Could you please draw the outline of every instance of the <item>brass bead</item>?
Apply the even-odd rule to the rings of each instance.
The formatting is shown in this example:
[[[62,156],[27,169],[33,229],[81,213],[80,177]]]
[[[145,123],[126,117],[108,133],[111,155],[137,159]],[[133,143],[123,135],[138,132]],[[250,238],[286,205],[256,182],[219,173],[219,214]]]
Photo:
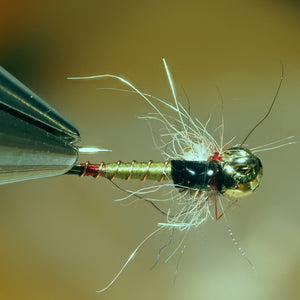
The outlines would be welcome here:
[[[261,181],[263,174],[263,169],[262,164],[259,158],[255,155],[248,149],[244,147],[234,147],[224,151],[222,155],[222,167],[224,179],[223,189],[222,192],[230,196],[235,197],[241,197],[246,196],[254,192],[259,185]]]

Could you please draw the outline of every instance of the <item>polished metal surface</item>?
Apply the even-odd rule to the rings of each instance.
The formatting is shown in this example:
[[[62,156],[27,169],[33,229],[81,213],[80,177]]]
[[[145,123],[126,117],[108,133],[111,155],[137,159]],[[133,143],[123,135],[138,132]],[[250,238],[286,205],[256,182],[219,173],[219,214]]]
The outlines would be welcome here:
[[[226,182],[228,183],[228,187],[223,191],[228,195],[234,197],[241,197],[246,196],[254,192],[259,185],[262,179],[263,173],[263,167],[261,162],[259,158],[248,149],[244,147],[235,147],[225,150],[222,156],[222,164],[223,174]]]
[[[50,106],[0,66],[0,184],[63,174],[69,170],[77,160],[78,148],[73,144],[78,141],[80,137],[79,133],[75,126],[67,120]]]

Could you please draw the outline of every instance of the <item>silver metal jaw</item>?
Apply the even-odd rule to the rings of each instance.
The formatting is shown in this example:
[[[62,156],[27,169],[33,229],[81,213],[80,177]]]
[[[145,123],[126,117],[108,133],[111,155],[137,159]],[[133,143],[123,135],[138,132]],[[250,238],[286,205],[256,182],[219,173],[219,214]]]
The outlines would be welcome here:
[[[6,71],[0,67],[0,184],[58,175],[63,174],[72,168],[77,159],[78,153],[78,149],[74,144],[79,140],[80,136],[77,128],[19,81]]]

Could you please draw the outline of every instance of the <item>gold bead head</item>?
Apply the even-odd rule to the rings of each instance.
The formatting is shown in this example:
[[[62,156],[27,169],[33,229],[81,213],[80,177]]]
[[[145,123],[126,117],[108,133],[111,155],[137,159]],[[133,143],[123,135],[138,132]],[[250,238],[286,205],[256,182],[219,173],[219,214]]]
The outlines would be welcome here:
[[[241,197],[246,196],[254,192],[259,185],[261,181],[263,173],[263,169],[262,164],[259,158],[255,155],[248,149],[240,146],[241,147],[235,147],[225,150],[222,155],[222,171],[224,178],[224,182],[222,192],[230,196],[235,197]]]

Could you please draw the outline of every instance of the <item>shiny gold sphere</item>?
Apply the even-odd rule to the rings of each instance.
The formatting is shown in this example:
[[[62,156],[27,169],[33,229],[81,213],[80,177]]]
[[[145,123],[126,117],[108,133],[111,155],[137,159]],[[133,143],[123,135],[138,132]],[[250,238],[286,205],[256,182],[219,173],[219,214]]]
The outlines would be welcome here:
[[[225,150],[222,155],[222,172],[224,177],[224,181],[223,188],[222,192],[230,196],[235,197],[241,197],[246,196],[254,192],[259,185],[261,181],[263,174],[263,169],[262,164],[259,158],[255,155],[248,149],[240,146],[241,147],[235,147]]]

